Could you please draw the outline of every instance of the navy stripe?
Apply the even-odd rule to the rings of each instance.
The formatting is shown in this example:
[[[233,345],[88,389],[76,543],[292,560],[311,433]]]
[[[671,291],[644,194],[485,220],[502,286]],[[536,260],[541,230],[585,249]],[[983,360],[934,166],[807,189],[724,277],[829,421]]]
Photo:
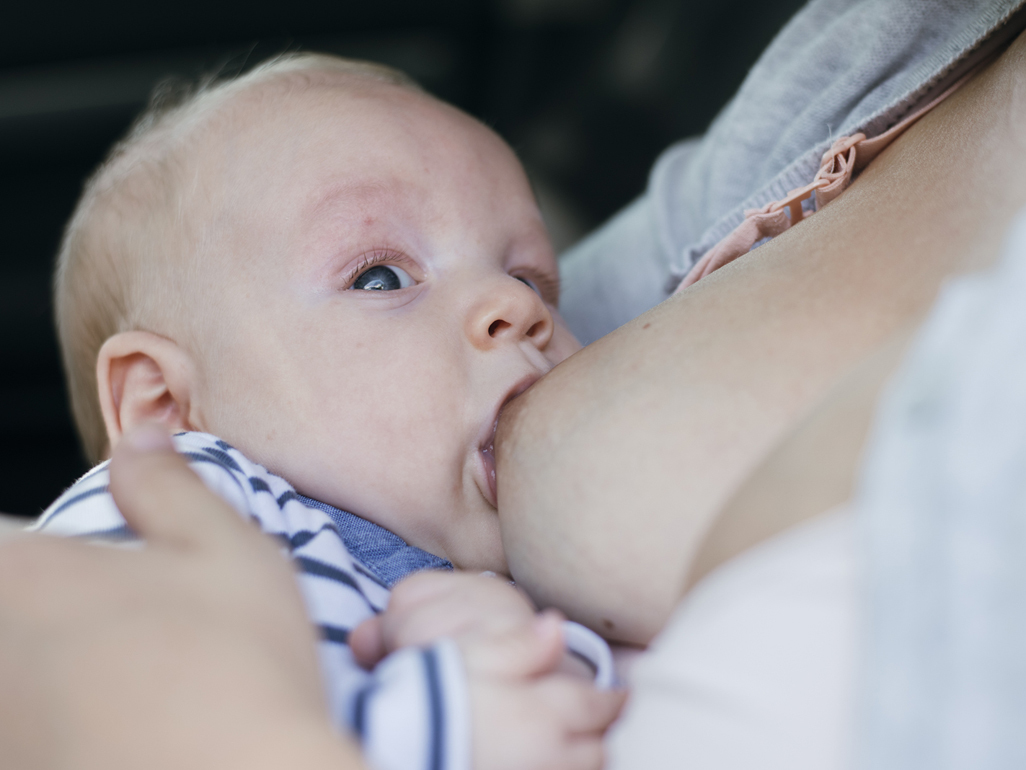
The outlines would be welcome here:
[[[345,585],[357,591],[366,601],[366,598],[354,578],[345,572],[337,568],[319,561],[303,556],[296,556],[295,559],[304,573],[328,579]]]
[[[44,527],[50,524],[54,518],[71,506],[79,502],[84,499],[97,495],[106,493],[110,490],[108,484],[103,486],[94,488],[81,493],[67,500],[55,509],[45,521],[40,524],[40,528]]]
[[[283,546],[291,551],[294,551],[307,545],[320,534],[325,531],[335,532],[334,527],[330,524],[323,525],[321,529],[315,532],[307,530],[301,530],[292,535],[286,532],[271,531],[263,528],[263,523],[257,516],[252,515],[250,520],[262,529],[263,533],[276,540]]]
[[[250,520],[257,525],[265,535],[277,541],[278,545],[289,552],[289,554],[294,556],[290,536],[284,532],[275,532],[263,529],[263,523],[256,515],[251,515]]]
[[[284,494],[279,502],[296,499],[305,506],[326,513],[334,523],[341,539],[354,560],[362,562],[363,566],[375,575],[376,581],[388,588],[413,572],[425,569],[453,569],[451,562],[410,545],[397,535],[369,521],[351,513],[294,492]]]
[[[301,530],[294,533],[288,540],[291,549],[295,550],[305,546],[323,532],[330,531],[341,541],[344,549],[349,550],[337,527],[331,523],[326,523],[318,531]],[[370,570],[354,560],[352,566],[354,571],[383,588],[389,589],[389,586]],[[280,500],[286,498],[285,503],[292,499],[298,499],[301,503],[305,502],[302,497],[292,492],[285,492]],[[371,605],[375,613],[381,613],[379,609]],[[251,483],[255,480],[250,479]]]
[[[361,575],[369,579],[381,587],[387,589],[391,588],[379,578],[357,562],[355,560],[353,564],[353,569]]]
[[[249,477],[249,482],[251,487],[254,492],[271,492],[269,485],[263,480],[257,477]]]
[[[232,467],[224,462],[207,455],[196,452],[181,452],[182,456],[189,458],[191,462],[207,463],[215,465],[225,471],[227,475],[237,486],[242,494],[246,495],[245,488],[234,473]],[[227,458],[229,462],[238,467],[231,458]]]
[[[277,500],[278,507],[283,509],[286,503],[292,500],[299,500],[300,496],[293,490],[289,490],[282,494]]]
[[[325,523],[317,531],[304,530],[300,530],[292,534],[289,540],[290,544],[293,549],[298,549],[308,544],[318,536],[326,531],[330,531],[338,537],[337,531],[331,523]]]
[[[360,690],[356,696],[354,705],[353,728],[362,742],[364,742],[366,729],[366,712],[367,702],[371,694],[376,688],[374,684],[369,684]]]
[[[243,470],[233,458],[225,452],[219,449],[215,449],[208,447],[203,447],[203,451],[215,458],[221,460],[224,465],[234,471],[241,473],[243,473]]]
[[[444,714],[441,691],[440,678],[438,669],[437,652],[433,647],[422,651],[427,678],[429,701],[432,725],[432,745],[430,751],[430,770],[443,770],[445,732],[444,727]]]
[[[75,534],[74,537],[81,539],[98,539],[114,541],[130,541],[138,539],[137,535],[129,528],[127,524],[123,524],[109,529]]]
[[[350,632],[348,629],[325,624],[320,624],[319,628],[323,639],[330,642],[344,645],[348,645],[348,636]]]
[[[183,452],[182,455],[190,460],[194,462],[200,462],[214,464],[228,471],[232,471],[232,467],[219,459],[210,456],[199,452]]]

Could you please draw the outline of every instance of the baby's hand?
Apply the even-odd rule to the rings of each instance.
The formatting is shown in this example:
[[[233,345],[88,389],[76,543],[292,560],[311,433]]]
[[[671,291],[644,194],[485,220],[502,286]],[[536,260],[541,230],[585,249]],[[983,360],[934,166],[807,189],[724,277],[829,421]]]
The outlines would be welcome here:
[[[508,583],[497,578],[458,572],[424,571],[400,582],[392,591],[387,612],[363,622],[350,635],[350,646],[358,663],[367,668],[374,666],[389,652],[403,647],[428,645],[441,638],[465,639],[477,635],[498,635],[526,625],[536,616],[534,608],[523,594]]]
[[[505,581],[463,573],[422,573],[397,585],[386,612],[361,624],[350,636],[350,644],[359,663],[369,667],[390,652],[405,646],[429,644],[445,636],[459,644],[466,671],[473,719],[473,767],[477,770],[598,770],[602,765],[601,735],[619,712],[625,695],[619,691],[599,691],[588,681],[556,672],[564,656],[562,616],[553,610],[538,614],[524,596]]]
[[[553,671],[563,654],[562,617],[556,612],[544,612],[526,624],[500,635],[476,634],[460,643],[467,675],[473,722],[472,758],[474,770],[599,770],[603,765],[602,735],[619,713],[626,695],[623,691],[597,689],[587,680]]]

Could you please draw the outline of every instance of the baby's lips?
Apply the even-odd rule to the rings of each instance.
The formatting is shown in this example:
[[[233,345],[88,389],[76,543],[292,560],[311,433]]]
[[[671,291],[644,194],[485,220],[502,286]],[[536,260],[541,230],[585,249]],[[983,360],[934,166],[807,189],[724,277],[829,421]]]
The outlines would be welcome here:
[[[485,479],[488,489],[487,499],[492,505],[497,507],[497,481],[496,468],[494,454],[494,430],[491,440],[479,450],[482,460],[482,464],[484,468]]]
[[[479,445],[479,453],[481,457],[487,489],[485,496],[493,506],[497,506],[497,480],[494,445],[497,428],[502,409],[541,378],[541,373],[533,373],[519,379],[507,392],[497,405],[489,428]]]

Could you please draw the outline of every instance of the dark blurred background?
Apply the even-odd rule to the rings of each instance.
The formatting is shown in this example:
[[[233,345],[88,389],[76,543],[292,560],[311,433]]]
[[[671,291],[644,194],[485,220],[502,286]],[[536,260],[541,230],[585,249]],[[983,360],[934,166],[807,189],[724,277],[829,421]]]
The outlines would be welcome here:
[[[49,287],[54,251],[84,179],[146,101],[152,85],[168,75],[195,77],[212,70],[232,74],[283,50],[312,49],[379,61],[405,70],[428,89],[492,125],[517,150],[533,180],[558,249],[567,246],[642,192],[652,160],[672,141],[701,132],[736,89],[758,54],[804,1],[706,0],[311,0],[182,0],[167,2],[54,3],[6,3],[0,28],[0,512],[35,516],[86,468],[69,416],[52,323]]]

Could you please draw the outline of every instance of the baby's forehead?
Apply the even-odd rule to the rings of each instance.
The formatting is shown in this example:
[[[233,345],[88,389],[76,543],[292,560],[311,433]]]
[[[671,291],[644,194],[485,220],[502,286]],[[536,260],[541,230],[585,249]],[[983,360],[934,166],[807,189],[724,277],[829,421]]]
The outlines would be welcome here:
[[[195,189],[213,209],[239,210],[258,196],[295,195],[304,191],[295,188],[320,170],[327,174],[326,161],[346,150],[349,136],[365,145],[365,153],[376,149],[376,137],[356,134],[356,124],[347,131],[340,130],[338,123],[350,113],[366,112],[369,100],[379,98],[395,87],[361,78],[331,74],[330,78],[312,84],[281,79],[253,83],[209,106],[206,114],[196,121],[183,145],[182,158]],[[350,181],[356,182],[362,173],[355,167],[344,176]]]
[[[491,130],[464,112],[418,89],[358,74],[315,70],[287,74],[256,81],[230,95],[210,125],[222,140],[234,145],[242,137],[266,153],[277,156],[300,152],[320,134],[338,145],[340,150],[360,149],[367,152],[387,146],[390,152],[398,153],[405,149],[446,150],[454,157],[501,155],[507,161],[514,158],[506,144]]]
[[[410,191],[407,187],[426,186],[434,196],[445,196],[447,185],[487,187],[491,181],[521,183],[524,174],[514,154],[497,135],[466,114],[423,93],[366,78],[331,73],[329,78],[298,88],[276,81],[256,84],[238,94],[210,126],[211,141],[198,173],[216,176],[221,169],[229,194],[253,185],[265,194],[324,195],[338,189],[351,191],[370,202]],[[315,179],[330,188],[327,192],[308,189],[308,183]]]
[[[230,141],[240,136],[256,138],[278,134],[284,130],[293,139],[300,141],[312,130],[325,123],[336,122],[343,116],[357,121],[361,116],[387,105],[394,111],[443,114],[448,106],[421,91],[362,75],[343,72],[313,70],[272,75],[241,85],[238,89],[225,93],[219,102],[211,105],[206,129],[217,138]]]
[[[289,245],[274,251],[289,254],[288,262],[328,250],[322,243],[307,249],[312,242],[401,241],[415,249],[428,229],[480,234],[484,239],[501,237],[495,232],[538,217],[532,193],[516,157],[498,136],[466,114],[418,91],[360,77],[330,73],[321,80],[292,82],[276,79],[249,85],[218,106],[203,129],[208,133],[200,156],[193,161],[196,177],[207,189],[207,204],[195,212],[210,223],[228,263],[227,254],[251,254],[256,246],[266,253],[267,239],[256,236],[271,230]]]

